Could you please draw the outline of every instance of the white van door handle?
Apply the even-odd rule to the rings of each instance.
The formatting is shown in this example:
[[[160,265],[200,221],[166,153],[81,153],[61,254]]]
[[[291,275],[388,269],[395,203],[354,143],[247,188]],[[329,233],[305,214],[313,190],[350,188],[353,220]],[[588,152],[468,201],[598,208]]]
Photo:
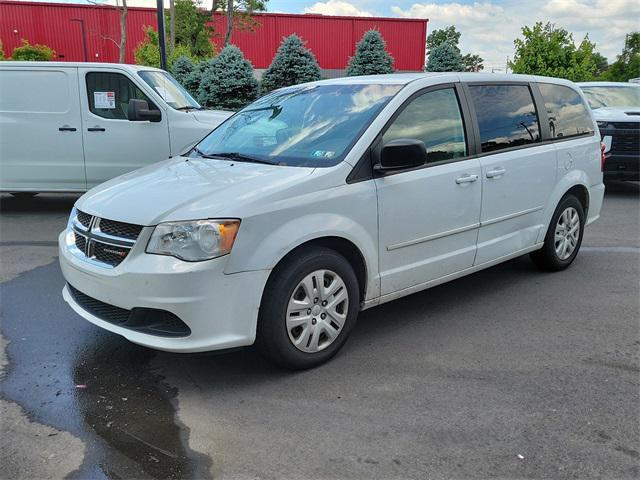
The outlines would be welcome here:
[[[488,171],[486,174],[486,177],[489,178],[493,178],[501,176],[504,174],[505,174],[506,170],[503,168],[496,168],[496,169]]]
[[[471,175],[467,174],[456,179],[456,184],[461,184],[472,183],[478,180],[478,175]]]
[[[94,127],[90,127],[86,129],[90,132],[104,132],[106,129],[102,127],[96,126]]]
[[[64,125],[58,128],[59,131],[66,131],[75,132],[77,129],[68,125]]]

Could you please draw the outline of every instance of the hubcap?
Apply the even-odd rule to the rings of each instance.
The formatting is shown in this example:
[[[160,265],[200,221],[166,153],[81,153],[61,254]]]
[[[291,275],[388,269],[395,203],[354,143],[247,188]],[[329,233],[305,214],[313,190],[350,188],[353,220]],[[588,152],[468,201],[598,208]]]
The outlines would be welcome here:
[[[303,278],[295,288],[289,301],[286,316],[286,326],[289,338],[295,347],[304,352],[311,353],[320,351],[332,344],[339,335],[346,321],[349,299],[345,283],[335,272],[328,270],[316,270]]]
[[[562,212],[558,220],[555,231],[554,242],[555,250],[557,255],[560,260],[565,260],[571,257],[577,246],[580,234],[580,219],[577,210],[573,207],[569,207]]]

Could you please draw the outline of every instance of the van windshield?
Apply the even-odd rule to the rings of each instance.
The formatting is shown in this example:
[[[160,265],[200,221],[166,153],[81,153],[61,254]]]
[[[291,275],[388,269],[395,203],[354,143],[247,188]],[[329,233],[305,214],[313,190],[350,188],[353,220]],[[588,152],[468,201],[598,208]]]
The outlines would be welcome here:
[[[640,107],[640,87],[631,85],[626,86],[622,85],[620,86],[585,86],[581,87],[586,96],[591,108],[595,109],[603,107]]]
[[[195,147],[191,155],[230,158],[289,166],[328,167],[338,164],[345,156],[364,130],[386,104],[403,86],[392,84],[358,84],[338,85],[332,84],[289,87],[269,94],[246,107],[227,120]]]
[[[168,105],[177,110],[202,109],[202,108],[175,78],[166,72],[154,71],[140,71],[139,76],[157,93],[163,98]]]

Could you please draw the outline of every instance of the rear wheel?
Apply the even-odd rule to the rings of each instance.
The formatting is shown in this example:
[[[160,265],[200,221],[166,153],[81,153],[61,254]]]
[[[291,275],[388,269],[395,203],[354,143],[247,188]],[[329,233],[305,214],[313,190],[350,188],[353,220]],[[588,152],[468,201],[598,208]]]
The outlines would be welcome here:
[[[565,269],[573,262],[579,251],[582,241],[584,229],[584,209],[579,200],[574,195],[567,195],[559,202],[548,229],[542,249],[532,253],[531,258],[540,269],[551,271],[557,271]]]
[[[355,324],[359,308],[359,290],[357,278],[349,262],[335,251],[324,248],[303,251],[284,261],[274,272],[265,289],[259,315],[256,344],[260,350],[267,358],[284,367],[294,369],[302,369],[314,367],[330,359],[343,346]]]

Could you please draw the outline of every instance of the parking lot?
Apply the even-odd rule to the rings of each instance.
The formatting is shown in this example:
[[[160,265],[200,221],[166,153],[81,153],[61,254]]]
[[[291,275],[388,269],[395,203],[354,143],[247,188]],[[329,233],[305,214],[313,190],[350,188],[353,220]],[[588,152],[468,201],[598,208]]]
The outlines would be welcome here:
[[[350,341],[334,360],[314,370],[292,373],[273,368],[250,349],[222,354],[168,354],[136,346],[79,318],[61,299],[63,280],[57,262],[56,239],[77,196],[45,194],[28,200],[2,195],[0,211],[1,323],[3,348],[1,460],[2,478],[257,478],[637,478],[640,473],[639,379],[640,189],[638,183],[610,183],[600,220],[587,229],[582,250],[572,268],[560,273],[539,273],[527,256],[362,313]]]

